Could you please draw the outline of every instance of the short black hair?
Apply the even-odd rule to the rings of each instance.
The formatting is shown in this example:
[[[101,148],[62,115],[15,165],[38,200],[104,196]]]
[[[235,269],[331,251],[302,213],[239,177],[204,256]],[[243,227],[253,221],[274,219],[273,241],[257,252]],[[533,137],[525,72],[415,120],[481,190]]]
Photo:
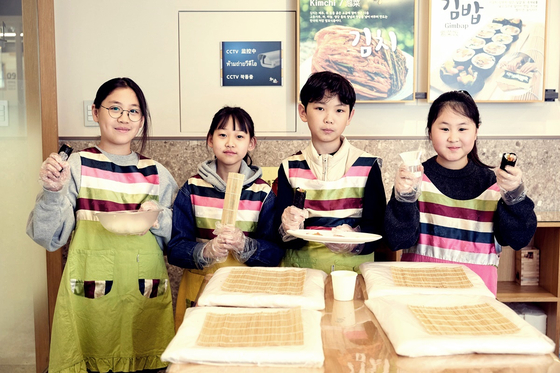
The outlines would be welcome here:
[[[328,71],[324,71],[320,72],[317,72],[311,75],[301,90],[300,95],[300,100],[306,110],[308,103],[321,101],[325,97],[329,98],[337,96],[342,103],[348,105],[351,113],[354,106],[356,99],[355,91],[351,83],[344,77],[340,74]]]

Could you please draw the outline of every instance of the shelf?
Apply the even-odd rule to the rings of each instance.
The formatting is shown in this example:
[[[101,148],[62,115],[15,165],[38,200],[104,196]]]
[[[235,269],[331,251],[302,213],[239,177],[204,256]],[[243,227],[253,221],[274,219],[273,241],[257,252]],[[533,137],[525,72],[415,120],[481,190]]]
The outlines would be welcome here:
[[[500,281],[498,284],[497,299],[502,302],[558,302],[559,298],[539,286],[521,286],[512,281]]]

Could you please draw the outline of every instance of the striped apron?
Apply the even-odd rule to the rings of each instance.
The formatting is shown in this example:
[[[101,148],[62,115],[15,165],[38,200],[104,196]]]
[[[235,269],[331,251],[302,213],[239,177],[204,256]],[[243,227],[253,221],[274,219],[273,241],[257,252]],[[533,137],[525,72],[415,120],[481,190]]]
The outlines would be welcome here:
[[[137,166],[119,166],[113,163],[95,147],[81,151],[81,186],[78,196],[76,210],[76,224],[58,294],[54,318],[51,344],[49,373],[86,372],[86,368],[96,372],[129,372],[145,369],[158,369],[167,366],[159,358],[174,335],[172,302],[167,271],[161,249],[151,231],[142,236],[120,236],[105,230],[94,215],[94,211],[117,211],[138,209],[143,201],[159,199],[159,179],[155,162],[141,156]]]

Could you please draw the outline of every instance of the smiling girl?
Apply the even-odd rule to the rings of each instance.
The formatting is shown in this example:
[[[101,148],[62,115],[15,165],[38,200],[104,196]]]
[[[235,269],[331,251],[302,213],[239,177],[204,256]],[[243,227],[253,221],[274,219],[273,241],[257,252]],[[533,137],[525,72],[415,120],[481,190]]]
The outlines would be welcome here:
[[[174,203],[173,227],[172,238],[169,244],[168,260],[171,264],[185,268],[180,289],[186,289],[186,307],[192,306],[200,289],[205,274],[214,272],[219,268],[225,266],[278,266],[284,252],[277,245],[277,234],[271,223],[275,213],[275,196],[270,187],[261,177],[262,173],[260,167],[254,166],[248,152],[254,150],[256,146],[253,121],[246,111],[238,107],[224,107],[215,114],[207,135],[207,145],[213,150],[214,158],[198,164],[198,173],[187,181],[180,190]],[[218,225],[222,215],[226,186],[229,172],[240,173],[245,176],[235,227]]]
[[[160,164],[132,150],[133,140],[140,136],[140,150],[144,149],[150,125],[150,115],[143,92],[135,82],[128,78],[116,78],[108,81],[99,88],[92,108],[94,120],[99,123],[101,135],[98,146],[82,150],[64,161],[54,152],[41,165],[40,177],[44,187],[28,220],[27,234],[49,251],[55,251],[71,238],[68,255],[58,294],[53,324],[50,355],[49,372],[132,372],[158,370],[166,366],[159,358],[174,334],[171,293],[162,249],[171,236],[171,201],[177,190],[177,184],[166,168]],[[153,226],[143,235],[121,236],[105,230],[96,216],[95,212],[108,211],[154,210],[162,210]]]
[[[496,167],[493,171],[478,158],[476,141],[481,118],[475,102],[466,91],[454,91],[442,94],[433,103],[428,114],[427,131],[437,155],[423,163],[423,176],[419,177],[402,166],[398,170],[392,195],[387,207],[385,218],[385,229],[388,242],[393,250],[403,250],[401,261],[456,263],[464,264],[476,272],[482,278],[493,293],[497,294],[497,270],[499,259],[500,245],[519,250],[529,243],[536,229],[536,219],[533,202],[526,196],[521,171],[518,167],[506,166],[504,170]]]

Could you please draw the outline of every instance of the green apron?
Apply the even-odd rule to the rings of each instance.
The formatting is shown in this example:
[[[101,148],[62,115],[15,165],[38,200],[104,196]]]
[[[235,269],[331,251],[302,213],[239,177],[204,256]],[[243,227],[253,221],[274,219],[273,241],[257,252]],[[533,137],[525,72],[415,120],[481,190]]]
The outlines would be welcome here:
[[[98,372],[131,372],[144,369],[158,369],[167,366],[159,358],[174,335],[171,296],[167,272],[162,251],[150,231],[143,236],[118,236],[107,231],[96,221],[79,220],[77,224],[59,290],[54,317],[49,369],[49,373],[86,372],[86,368]],[[159,293],[154,298],[147,298],[139,290],[143,279],[160,279]],[[94,299],[85,297],[83,281],[95,281],[96,295]],[[108,281],[112,281],[112,286],[107,290]]]
[[[287,249],[281,264],[284,267],[298,267],[318,269],[322,270],[328,274],[331,272],[333,264],[335,270],[347,270],[359,272],[359,265],[365,262],[370,262],[374,261],[374,253],[363,255],[357,255],[337,254],[332,252],[323,244],[310,241],[302,249],[298,250]]]

